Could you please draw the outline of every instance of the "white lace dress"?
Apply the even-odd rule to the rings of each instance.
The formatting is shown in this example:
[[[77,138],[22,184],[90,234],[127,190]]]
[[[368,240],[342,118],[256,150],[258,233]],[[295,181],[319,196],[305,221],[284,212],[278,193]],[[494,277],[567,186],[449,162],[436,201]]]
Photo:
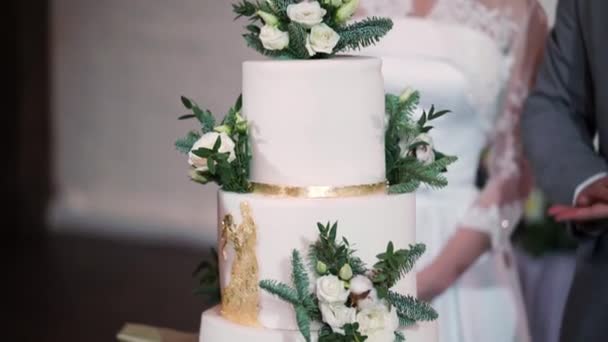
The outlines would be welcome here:
[[[439,254],[442,248],[457,229],[466,228],[485,232],[491,237],[493,250],[480,258],[457,282],[433,303],[440,316],[440,340],[447,342],[517,342],[530,341],[525,312],[509,239],[522,213],[524,200],[530,187],[528,170],[522,156],[518,133],[520,109],[544,45],[546,27],[543,13],[536,1],[526,0],[485,1],[463,0],[411,1],[403,0],[363,0],[364,15],[389,15],[396,25],[389,35],[376,46],[361,53],[382,57],[386,91],[400,93],[407,85],[421,91],[423,109],[433,104],[440,109],[448,109],[454,112],[437,123],[432,135],[439,150],[460,157],[448,172],[449,186],[441,190],[420,189],[417,195],[417,239],[427,245],[427,253],[418,267],[423,267]],[[490,177],[484,188],[479,191],[475,185],[476,171],[482,152],[487,147],[490,153],[486,166]]]

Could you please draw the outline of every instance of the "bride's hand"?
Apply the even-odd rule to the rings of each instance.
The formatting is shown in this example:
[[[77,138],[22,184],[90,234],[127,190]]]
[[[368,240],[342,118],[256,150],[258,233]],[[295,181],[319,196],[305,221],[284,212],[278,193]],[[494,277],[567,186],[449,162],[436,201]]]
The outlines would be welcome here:
[[[433,262],[417,274],[417,285],[419,298],[425,301],[431,301],[453,285],[458,279],[469,267],[475,263],[480,256],[491,248],[491,243],[488,234],[475,230],[462,227],[452,236],[440,253]]]
[[[416,278],[417,286],[418,294],[417,292],[418,299],[426,302],[430,302],[439,295],[447,289],[452,284],[446,279],[442,279],[440,270],[437,270],[437,267],[432,265],[428,266],[421,271],[417,273]]]

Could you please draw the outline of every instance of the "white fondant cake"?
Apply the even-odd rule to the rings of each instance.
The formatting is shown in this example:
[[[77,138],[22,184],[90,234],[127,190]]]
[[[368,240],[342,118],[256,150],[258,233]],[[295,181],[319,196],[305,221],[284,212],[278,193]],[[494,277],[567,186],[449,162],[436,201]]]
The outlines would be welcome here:
[[[251,181],[255,183],[297,187],[319,186],[344,187],[381,183],[385,181],[384,112],[384,94],[380,59],[347,57],[326,60],[245,62],[243,69],[243,114],[250,123],[252,150]],[[220,277],[222,290],[230,283],[237,257],[235,249],[224,248],[225,219],[229,214],[235,227],[252,227],[242,215],[243,203],[248,205],[247,213],[255,222],[255,254],[259,279],[275,280],[286,283],[291,283],[291,253],[294,248],[306,256],[308,246],[318,238],[317,222],[339,222],[339,236],[346,236],[363,262],[370,266],[375,263],[377,254],[385,250],[388,242],[392,241],[396,248],[407,248],[415,242],[415,195],[361,194],[357,196],[328,198],[295,198],[262,194],[239,194],[220,191],[218,196]],[[261,290],[259,297],[258,326],[237,324],[222,317],[220,307],[203,313],[200,342],[248,341],[281,342],[303,340],[297,326],[293,306]],[[402,330],[408,342],[437,342],[437,323],[426,323]],[[415,276],[412,272],[399,281],[393,289],[398,293],[416,296]]]
[[[384,88],[381,73],[381,63],[379,59],[362,57],[343,57],[324,60],[306,61],[246,61],[243,66],[243,114],[250,121],[252,150],[251,181],[260,183],[297,186],[347,186],[385,182],[384,153]]]

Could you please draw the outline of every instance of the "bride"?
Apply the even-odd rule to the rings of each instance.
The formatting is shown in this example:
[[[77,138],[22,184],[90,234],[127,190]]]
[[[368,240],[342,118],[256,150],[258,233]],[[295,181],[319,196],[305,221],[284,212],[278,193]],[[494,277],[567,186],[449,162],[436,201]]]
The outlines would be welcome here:
[[[509,238],[522,213],[522,205],[530,186],[528,170],[522,157],[518,128],[522,103],[532,82],[541,55],[547,29],[544,13],[536,0],[362,0],[362,16],[380,15],[393,17],[395,25],[390,34],[375,47],[364,50],[362,54],[382,57],[386,91],[398,94],[406,85],[420,91],[423,109],[433,104],[440,109],[449,109],[453,112],[432,133],[436,143],[445,153],[460,157],[448,173],[449,187],[439,191],[418,191],[417,196],[417,239],[428,246],[417,277],[419,297],[432,301],[440,316],[440,340],[451,342],[517,342],[530,340],[527,323]],[[489,152],[485,163],[489,178],[480,191],[475,185],[478,162],[485,147]]]

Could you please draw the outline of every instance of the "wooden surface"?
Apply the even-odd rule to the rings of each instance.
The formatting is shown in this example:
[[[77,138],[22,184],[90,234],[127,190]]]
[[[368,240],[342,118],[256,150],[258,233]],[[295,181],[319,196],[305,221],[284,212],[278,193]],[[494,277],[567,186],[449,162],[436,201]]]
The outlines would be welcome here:
[[[159,327],[170,327],[181,331],[195,333],[198,329],[201,312],[212,304],[191,294],[196,283],[190,274],[204,255],[205,247],[201,247],[201,252],[184,247],[68,236],[52,236],[42,240],[17,242],[10,245],[9,251],[9,304],[3,311],[10,317],[8,340],[21,342],[116,341],[116,336],[127,321]]]

